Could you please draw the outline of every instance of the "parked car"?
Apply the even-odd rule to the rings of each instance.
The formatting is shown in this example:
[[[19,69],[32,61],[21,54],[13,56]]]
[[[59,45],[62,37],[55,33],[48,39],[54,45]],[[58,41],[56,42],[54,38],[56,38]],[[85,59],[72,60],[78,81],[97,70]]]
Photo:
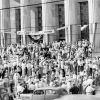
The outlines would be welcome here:
[[[10,94],[9,94],[7,89],[2,87],[0,87],[0,100],[13,100],[13,96]]]
[[[56,87],[47,87],[45,88],[39,88],[35,90],[34,91],[32,94],[22,94],[20,95],[21,99],[22,100],[52,100],[58,98],[67,94],[67,92],[64,88],[58,87],[60,88]]]

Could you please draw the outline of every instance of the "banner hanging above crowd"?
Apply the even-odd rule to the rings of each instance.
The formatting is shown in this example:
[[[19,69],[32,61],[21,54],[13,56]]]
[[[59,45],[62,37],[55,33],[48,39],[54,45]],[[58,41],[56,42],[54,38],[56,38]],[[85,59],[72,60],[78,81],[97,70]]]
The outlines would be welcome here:
[[[36,36],[38,35],[42,35],[55,33],[55,31],[63,30],[64,29],[69,27],[67,26],[63,26],[65,27],[61,27],[54,30],[55,29],[51,30],[48,30],[35,32],[31,31],[17,31],[17,35],[33,35],[31,36],[35,35],[33,36],[37,35]],[[80,24],[81,31],[82,31],[88,27],[88,25],[85,25],[81,26]]]
[[[66,29],[68,30],[68,26],[63,26],[65,27],[61,27],[56,29],[41,31],[36,32],[30,31],[17,31],[17,35],[22,35],[24,38],[26,34],[32,41],[37,42],[43,38],[43,35],[48,34],[52,34],[56,32],[57,31],[63,30]],[[1,44],[3,48],[5,44],[4,34],[3,32],[1,35],[2,40],[1,38]],[[80,26],[80,30],[83,31],[90,25],[82,25],[84,26],[79,25],[77,26]],[[10,32],[6,32],[4,33],[10,34],[12,33]],[[25,38],[22,39],[25,40]],[[93,37],[94,37],[94,36],[93,35]]]
[[[28,35],[28,36],[32,41],[37,42],[41,39],[42,39],[43,35]]]
[[[50,34],[54,33],[54,30],[47,30],[45,31],[34,32],[32,31],[17,31],[17,35],[39,35]]]
[[[54,30],[48,30],[44,31],[40,31],[35,33],[36,32],[30,31],[19,31],[18,30],[17,35],[28,35],[31,40],[35,42],[37,42],[41,39],[42,39],[44,34],[50,34],[54,33]]]

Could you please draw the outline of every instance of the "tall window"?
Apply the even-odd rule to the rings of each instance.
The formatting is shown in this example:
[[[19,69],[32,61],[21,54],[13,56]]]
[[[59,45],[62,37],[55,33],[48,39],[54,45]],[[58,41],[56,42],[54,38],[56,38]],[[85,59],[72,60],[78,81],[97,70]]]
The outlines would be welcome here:
[[[59,24],[59,28],[65,26],[65,22],[64,11],[64,4],[59,4],[58,7],[58,14]],[[63,29],[64,30],[60,30],[59,33],[59,40],[65,40],[65,30]]]
[[[81,26],[86,25],[90,24],[89,23],[89,18],[88,5],[88,1],[84,1],[86,2],[80,2],[80,16],[81,22]],[[89,27],[88,27],[83,31],[81,33],[81,39],[87,39],[88,41],[89,37]]]
[[[37,7],[38,17],[38,31],[41,31],[42,29],[42,6],[38,6],[40,7]]]
[[[21,18],[20,9],[15,9],[15,12],[16,16],[15,14],[16,18],[16,31],[20,31],[21,29]],[[17,43],[21,43],[21,36],[19,35],[17,35]]]

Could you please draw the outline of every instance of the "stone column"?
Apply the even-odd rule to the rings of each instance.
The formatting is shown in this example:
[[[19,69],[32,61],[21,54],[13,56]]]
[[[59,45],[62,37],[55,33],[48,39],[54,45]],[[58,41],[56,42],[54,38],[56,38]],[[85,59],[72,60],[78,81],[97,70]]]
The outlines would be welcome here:
[[[3,47],[2,38],[1,27],[2,29],[2,22],[1,24],[2,20],[2,10],[0,10],[0,47]],[[0,1],[0,9],[2,9],[2,1]]]
[[[37,21],[36,14],[36,9],[37,11],[36,7],[33,6],[35,5],[31,6],[31,31],[35,32],[36,28],[36,19]]]
[[[11,9],[10,12],[10,14],[11,18],[10,16],[11,24],[11,43],[14,44],[16,43],[16,15],[15,17],[16,13],[15,15],[15,9]]]
[[[73,43],[77,41],[80,37],[81,36],[80,33],[80,25],[79,27],[80,23],[79,15],[80,17],[78,10],[78,5],[77,0],[66,0],[64,1],[65,13],[65,28],[66,26],[65,30],[65,34],[66,42],[69,43]]]
[[[3,45],[6,46],[11,44],[11,35],[10,30],[11,32],[10,27],[11,29],[10,24],[10,11],[9,6],[10,8],[10,4],[9,0],[1,0],[0,4],[1,2],[1,10],[2,8],[1,13],[1,33],[5,34],[4,35],[4,41]],[[7,8],[9,9],[4,9]]]
[[[43,31],[48,30],[56,29],[57,25],[57,24],[56,17],[57,19],[56,12],[56,8],[55,3],[49,3],[53,1],[51,0],[42,0],[42,21]],[[45,34],[43,38],[43,42],[45,43],[52,42],[56,40],[57,40],[57,33],[55,32],[52,34],[48,34],[50,35]]]
[[[31,21],[30,10],[30,6],[26,6],[30,4],[30,0],[20,0],[20,4],[21,8],[20,6],[21,12],[21,31],[30,31],[31,27]],[[28,41],[29,40],[27,35],[26,37],[24,33],[23,37],[22,41],[23,39],[23,43],[21,43],[25,45]]]
[[[90,42],[93,43],[93,44],[95,48],[93,48],[97,51],[100,50],[100,12],[99,14],[100,10],[100,0],[88,0],[89,12],[89,30],[90,38]]]

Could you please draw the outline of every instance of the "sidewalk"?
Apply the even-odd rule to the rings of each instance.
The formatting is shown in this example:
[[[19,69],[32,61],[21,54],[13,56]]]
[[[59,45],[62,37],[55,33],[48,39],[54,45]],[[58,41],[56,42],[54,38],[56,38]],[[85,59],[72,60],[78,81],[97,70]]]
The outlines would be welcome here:
[[[14,98],[14,100],[21,100],[21,98]]]

